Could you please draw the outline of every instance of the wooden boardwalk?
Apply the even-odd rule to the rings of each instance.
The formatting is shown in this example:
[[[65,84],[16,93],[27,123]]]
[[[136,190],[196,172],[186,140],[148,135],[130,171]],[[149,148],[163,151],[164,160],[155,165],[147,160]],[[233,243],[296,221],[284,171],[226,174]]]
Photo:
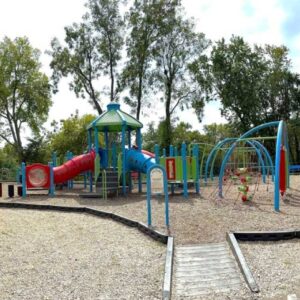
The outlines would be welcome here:
[[[176,294],[179,296],[191,296],[204,295],[214,293],[221,293],[240,288],[242,284],[238,268],[227,244],[225,243],[220,243],[216,244],[205,244],[189,246],[182,246],[176,247],[175,254],[175,284]]]

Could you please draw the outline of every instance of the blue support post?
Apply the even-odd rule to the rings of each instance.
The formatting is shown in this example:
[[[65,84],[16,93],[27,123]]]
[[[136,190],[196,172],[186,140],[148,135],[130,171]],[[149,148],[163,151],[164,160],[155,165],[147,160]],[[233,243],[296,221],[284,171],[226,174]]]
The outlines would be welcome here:
[[[139,127],[136,132],[137,138],[137,146],[139,151],[143,150],[142,149],[142,143],[141,130]],[[138,192],[141,193],[142,193],[142,176],[140,172],[138,172]]]
[[[129,183],[128,181],[129,191],[131,194],[132,190],[132,181],[131,172],[129,169],[129,177],[128,175],[129,181],[128,179]],[[128,130],[128,149],[132,148],[131,147],[131,132],[132,131]]]
[[[26,166],[24,162],[22,162],[21,166],[22,182],[22,197],[25,198],[26,196]]]
[[[49,194],[52,198],[54,196],[55,192],[54,177],[53,166],[53,162],[49,162],[48,167],[49,165],[50,171],[50,183]]]
[[[189,197],[188,196],[188,192],[187,177],[187,164],[186,149],[186,145],[184,141],[182,144],[181,152],[182,158],[183,176],[183,193],[185,198]]]
[[[167,149],[163,148],[163,157],[166,157],[166,150]]]
[[[57,165],[57,154],[55,150],[53,153],[52,151],[52,159],[53,167],[56,167]]]
[[[283,127],[283,121],[280,121],[279,125],[278,126],[277,136],[276,145],[275,164],[275,178],[274,197],[274,207],[275,211],[279,212],[280,208],[280,152],[282,143]]]
[[[123,195],[126,195],[126,160],[125,143],[125,134],[126,136],[125,127],[127,125],[123,124],[122,127],[122,186]]]
[[[178,151],[177,147],[174,147],[174,156],[178,156]]]
[[[199,167],[199,146],[198,144],[194,144],[193,147],[193,156],[195,157],[196,163],[196,170],[195,187],[195,191],[198,195],[200,192],[200,184],[199,179],[200,181],[199,174],[200,176]]]

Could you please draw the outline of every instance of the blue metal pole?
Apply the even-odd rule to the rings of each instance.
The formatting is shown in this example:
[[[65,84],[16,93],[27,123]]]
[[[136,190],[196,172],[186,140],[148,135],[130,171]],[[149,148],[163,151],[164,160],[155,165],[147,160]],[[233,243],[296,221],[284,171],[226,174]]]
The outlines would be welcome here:
[[[21,166],[22,182],[22,197],[25,198],[26,196],[26,166],[24,162],[22,162]]]
[[[198,195],[200,192],[200,184],[199,179],[200,181],[199,174],[200,176],[199,167],[199,146],[198,144],[194,144],[193,147],[193,156],[195,157],[196,163],[196,173],[195,186],[195,190]]]
[[[52,198],[54,196],[55,192],[54,177],[53,166],[53,162],[50,162],[48,165],[50,169],[50,185],[49,194]]]
[[[52,159],[53,167],[56,167],[57,165],[57,154],[55,150],[53,153],[52,151]]]
[[[178,156],[178,150],[176,146],[174,148],[174,155],[175,157]]]
[[[183,193],[185,198],[189,197],[188,196],[187,176],[187,163],[186,158],[187,160],[186,153],[186,145],[184,141],[182,144],[181,152],[182,158],[183,176]]]
[[[278,128],[277,135],[276,146],[275,165],[275,178],[274,197],[274,207],[275,211],[279,212],[280,206],[280,193],[279,189],[280,177],[280,153],[282,142],[283,125],[283,121],[280,121]]]
[[[128,177],[129,179],[129,184],[128,182],[129,190],[130,194],[132,191],[132,181],[131,172],[129,169],[128,174],[129,172],[129,177]],[[128,130],[128,149],[132,148],[131,147],[131,132],[132,131]]]
[[[123,194],[124,195],[126,195],[126,161],[125,144],[125,136],[126,134],[125,129],[126,125],[124,123],[122,126],[122,182],[123,188],[122,186]]]
[[[163,148],[163,157],[166,157],[166,150],[167,149]]]
[[[136,132],[137,138],[137,146],[139,151],[143,150],[142,149],[142,143],[141,130],[139,127]],[[141,193],[142,193],[142,176],[140,172],[138,172],[138,192]]]
[[[147,222],[148,226],[150,226],[152,225],[151,204],[151,185],[150,174],[150,170],[151,169],[147,170],[147,176],[146,180],[147,184]]]

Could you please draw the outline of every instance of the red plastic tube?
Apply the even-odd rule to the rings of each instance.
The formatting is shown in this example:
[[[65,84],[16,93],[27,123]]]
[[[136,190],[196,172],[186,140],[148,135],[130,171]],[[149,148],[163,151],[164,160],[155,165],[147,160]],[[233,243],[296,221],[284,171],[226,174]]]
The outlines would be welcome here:
[[[95,153],[96,152],[92,151],[90,153],[86,154],[79,155],[68,161],[64,164],[60,166],[56,167],[53,168],[54,176],[54,183],[62,183],[67,181],[75,177],[79,174],[86,171],[93,170],[94,170],[94,165]]]

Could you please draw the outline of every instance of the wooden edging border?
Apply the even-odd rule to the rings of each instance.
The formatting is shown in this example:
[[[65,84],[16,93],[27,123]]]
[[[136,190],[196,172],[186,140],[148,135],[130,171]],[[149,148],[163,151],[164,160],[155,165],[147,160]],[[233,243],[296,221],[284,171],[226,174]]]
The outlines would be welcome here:
[[[274,241],[287,240],[296,238],[300,238],[300,230],[290,229],[292,230],[268,231],[261,232],[255,231],[245,231],[233,232],[227,233],[227,240],[234,255],[238,263],[240,269],[249,287],[252,292],[259,292],[259,288],[249,268],[240,248],[238,244],[237,240],[242,241]]]
[[[259,292],[259,288],[252,274],[244,257],[236,239],[234,233],[227,233],[227,240],[234,255],[236,259],[240,269],[244,277],[247,284],[252,292],[258,293]]]
[[[12,202],[0,202],[0,208],[15,208],[24,209],[43,210],[54,211],[80,213],[85,213],[96,216],[104,218],[109,218],[113,220],[126,225],[130,227],[136,227],[139,231],[157,241],[167,245],[165,266],[163,286],[162,297],[163,300],[169,300],[171,296],[172,280],[173,259],[174,251],[174,238],[170,236],[166,235],[147,226],[147,225],[113,213],[103,211],[88,207],[72,206],[65,206],[37,204],[26,203]]]

